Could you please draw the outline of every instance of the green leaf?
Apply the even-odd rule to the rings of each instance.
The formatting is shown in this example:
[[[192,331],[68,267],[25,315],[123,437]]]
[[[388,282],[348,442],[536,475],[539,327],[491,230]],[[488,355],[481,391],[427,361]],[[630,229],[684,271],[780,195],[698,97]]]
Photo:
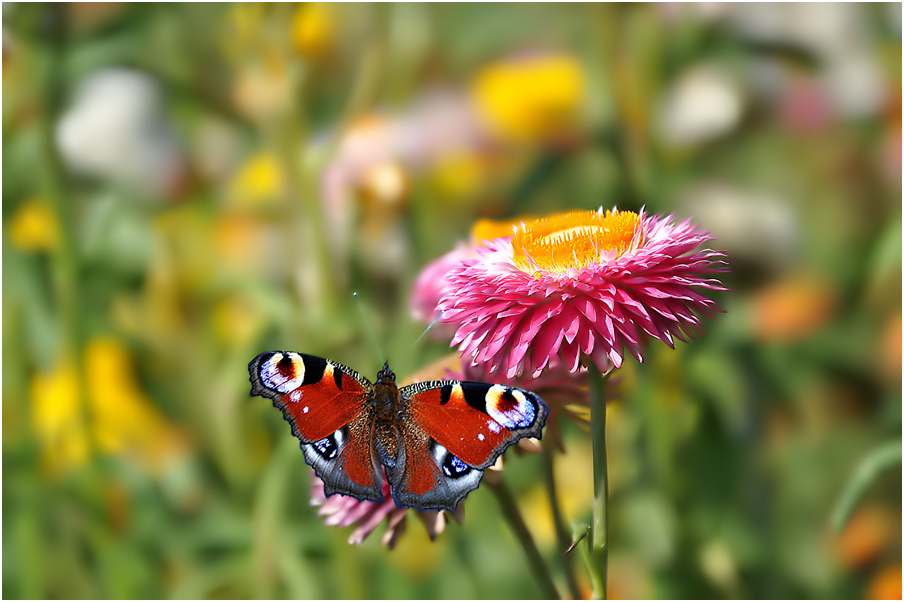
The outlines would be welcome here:
[[[832,527],[836,532],[840,532],[846,524],[857,504],[871,484],[876,480],[881,473],[902,461],[902,441],[896,441],[883,445],[872,452],[860,463],[835,506],[832,516]]]

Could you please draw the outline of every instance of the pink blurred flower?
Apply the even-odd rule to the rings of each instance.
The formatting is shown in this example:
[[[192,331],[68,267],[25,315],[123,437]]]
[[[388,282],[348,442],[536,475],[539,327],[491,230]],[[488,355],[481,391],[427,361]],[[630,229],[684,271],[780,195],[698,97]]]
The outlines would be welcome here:
[[[520,224],[511,237],[484,242],[476,259],[465,260],[445,277],[450,283],[437,307],[444,311],[443,321],[455,324],[457,330],[452,342],[473,364],[488,363],[490,374],[502,369],[510,379],[525,371],[537,377],[557,355],[569,371],[578,371],[582,356],[589,357],[603,373],[622,364],[625,347],[640,362],[649,336],[673,346],[675,337],[682,341],[700,331],[700,317],[710,318],[722,309],[700,291],[725,289],[713,275],[726,270],[722,252],[696,248],[713,237],[685,221],[675,225],[670,217],[601,210],[597,212],[571,212]]]
[[[431,540],[435,540],[436,536],[444,530],[446,523],[446,518],[442,511],[431,510],[422,512],[408,508],[401,508],[396,505],[392,497],[390,487],[384,478],[383,489],[384,501],[380,503],[367,501],[361,501],[353,497],[336,494],[327,498],[324,494],[322,481],[312,474],[311,506],[319,506],[318,514],[326,517],[324,522],[328,526],[346,527],[357,524],[348,539],[348,543],[354,545],[361,544],[376,528],[385,519],[388,524],[380,543],[394,549],[400,535],[404,534],[406,514],[411,512],[417,515],[423,523]],[[463,513],[463,506],[459,511]]]
[[[450,284],[447,277],[453,268],[459,265],[463,260],[477,258],[476,248],[460,242],[454,249],[430,263],[424,268],[412,285],[410,305],[411,314],[417,320],[426,324],[430,323],[438,312],[436,308],[446,286]]]

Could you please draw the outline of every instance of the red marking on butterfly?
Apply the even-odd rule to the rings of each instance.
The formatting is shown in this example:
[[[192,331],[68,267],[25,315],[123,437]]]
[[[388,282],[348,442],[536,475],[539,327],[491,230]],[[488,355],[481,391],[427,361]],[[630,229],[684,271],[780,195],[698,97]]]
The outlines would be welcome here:
[[[344,365],[318,357],[294,352],[273,351],[260,354],[250,364],[251,394],[267,397],[280,409],[299,441],[306,461],[324,483],[325,495],[340,494],[377,502],[382,501],[382,476],[384,472],[396,504],[421,510],[442,509],[454,512],[461,500],[478,486],[483,474],[509,446],[526,437],[540,437],[550,410],[538,396],[524,389],[486,383],[451,380],[422,382],[398,388],[393,371],[385,363],[374,384]]]

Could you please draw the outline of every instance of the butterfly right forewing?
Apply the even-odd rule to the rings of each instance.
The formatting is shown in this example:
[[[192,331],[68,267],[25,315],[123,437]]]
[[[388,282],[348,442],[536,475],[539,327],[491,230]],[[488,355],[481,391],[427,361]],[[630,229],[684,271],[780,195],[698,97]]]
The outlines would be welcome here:
[[[371,383],[343,365],[319,357],[292,352],[272,351],[260,354],[249,365],[252,386],[251,394],[270,398],[292,428],[293,434],[300,440],[305,459],[323,482],[326,496],[336,493],[373,501],[382,501],[382,476],[371,452],[373,410],[368,402],[372,387]]]
[[[523,389],[487,383],[449,380],[416,383],[401,389],[400,394],[404,400],[405,418],[399,426],[403,454],[396,466],[385,468],[396,504],[422,509],[443,509],[454,512],[462,499],[479,485],[484,473],[508,447],[525,437],[540,437],[550,410],[538,396]]]

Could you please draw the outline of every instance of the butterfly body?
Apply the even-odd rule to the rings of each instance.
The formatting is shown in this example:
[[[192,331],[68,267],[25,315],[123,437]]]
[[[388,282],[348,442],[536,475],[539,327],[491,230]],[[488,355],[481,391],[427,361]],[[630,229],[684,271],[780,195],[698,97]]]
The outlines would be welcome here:
[[[397,505],[421,509],[443,509],[454,511],[461,500],[479,484],[484,472],[508,447],[524,437],[540,437],[549,409],[538,396],[528,391],[502,385],[451,380],[422,382],[399,388],[393,371],[385,363],[374,384],[344,365],[318,357],[292,352],[273,351],[260,354],[249,365],[253,395],[268,397],[280,409],[299,441],[306,461],[323,482],[325,495],[341,494],[376,502],[383,501],[382,486],[384,473]]]

